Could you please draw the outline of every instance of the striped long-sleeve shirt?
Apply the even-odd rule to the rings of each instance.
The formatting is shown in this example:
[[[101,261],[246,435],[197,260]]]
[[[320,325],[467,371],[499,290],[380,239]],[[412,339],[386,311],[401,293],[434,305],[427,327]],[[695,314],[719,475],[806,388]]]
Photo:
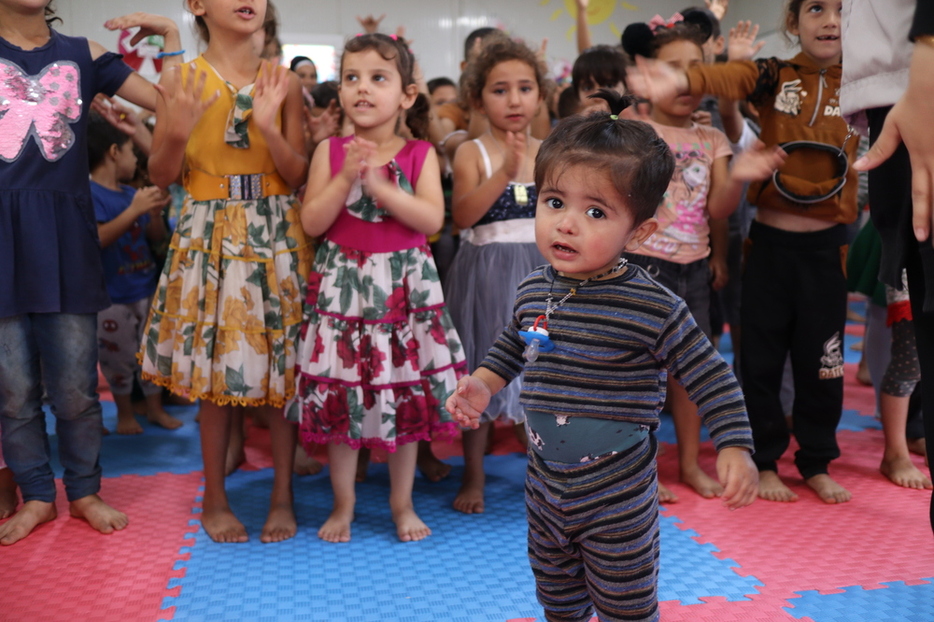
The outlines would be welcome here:
[[[580,282],[559,276],[549,265],[532,272],[518,288],[513,320],[494,344],[481,366],[509,381],[525,371],[521,402],[525,408],[560,415],[624,420],[656,429],[665,399],[668,373],[678,380],[695,402],[717,449],[734,445],[752,450],[752,439],[742,393],[732,371],[694,321],[684,301],[650,278],[641,267],[629,265],[619,277],[585,284],[553,312],[548,322],[549,337],[557,346],[552,352],[541,352],[535,362],[525,362],[523,355],[526,345],[517,331],[530,329],[538,316],[545,314],[547,297],[557,301]]]

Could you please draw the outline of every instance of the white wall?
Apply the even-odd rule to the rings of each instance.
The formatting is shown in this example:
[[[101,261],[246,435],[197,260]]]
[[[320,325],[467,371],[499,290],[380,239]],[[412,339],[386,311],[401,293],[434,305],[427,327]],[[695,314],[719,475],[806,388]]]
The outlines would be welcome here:
[[[543,38],[548,38],[547,57],[552,66],[572,62],[576,56],[574,0],[389,0],[377,3],[373,0],[275,0],[281,22],[280,28],[282,43],[308,43],[319,34],[332,41],[361,32],[356,16],[387,13],[380,30],[392,33],[399,24],[404,25],[427,78],[443,75],[456,78],[465,36],[479,26],[499,26],[537,46]],[[58,28],[65,33],[86,36],[116,50],[117,36],[102,26],[108,18],[135,11],[157,12],[173,18],[180,24],[188,59],[197,55],[198,47],[183,0],[55,0],[54,7],[65,22]],[[702,0],[654,0],[650,3],[637,0],[590,0],[591,32],[594,43],[618,44],[620,32],[632,21],[646,21],[657,13],[666,18],[689,3],[702,4]],[[762,54],[786,56],[785,46],[775,31],[780,21],[782,3],[775,0],[732,0],[726,24],[734,24],[739,19],[750,19],[759,22],[768,44]]]

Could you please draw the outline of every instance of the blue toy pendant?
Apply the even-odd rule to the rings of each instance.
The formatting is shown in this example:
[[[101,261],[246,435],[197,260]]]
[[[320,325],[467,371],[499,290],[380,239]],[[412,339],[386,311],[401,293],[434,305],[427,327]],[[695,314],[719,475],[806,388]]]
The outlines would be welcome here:
[[[524,358],[529,362],[534,362],[538,357],[540,352],[549,352],[555,348],[555,344],[550,340],[547,328],[547,320],[545,316],[541,315],[536,320],[530,330],[526,331],[519,331],[519,334],[523,339],[527,345],[524,351]],[[543,326],[539,327],[539,322],[542,322]]]

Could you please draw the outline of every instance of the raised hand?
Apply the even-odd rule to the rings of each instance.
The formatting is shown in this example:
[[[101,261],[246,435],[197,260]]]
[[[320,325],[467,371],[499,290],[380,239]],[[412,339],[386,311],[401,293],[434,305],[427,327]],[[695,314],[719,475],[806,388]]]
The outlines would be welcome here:
[[[204,92],[207,76],[205,70],[197,71],[195,65],[191,63],[186,77],[183,81],[181,74],[181,66],[176,66],[163,73],[161,81],[155,87],[166,104],[166,126],[187,138],[202,115],[220,96],[220,92],[216,91],[205,99]]]
[[[129,136],[133,136],[136,132],[140,121],[138,117],[134,111],[109,97],[101,93],[92,100],[91,107],[114,127]]]
[[[319,116],[315,117],[306,107],[304,111],[310,134],[311,140],[315,145],[330,137],[336,135],[339,128],[340,114],[340,110],[336,100],[332,100],[324,111]]]
[[[505,144],[503,169],[508,178],[512,180],[516,178],[522,169],[527,153],[527,139],[524,133],[507,132],[505,138]]]
[[[747,60],[751,60],[762,48],[766,43],[763,41],[755,41],[759,31],[759,25],[748,21],[739,21],[736,26],[730,29],[727,45],[728,61]]]
[[[110,30],[121,30],[139,27],[139,31],[130,39],[130,45],[135,45],[144,38],[151,35],[160,35],[164,37],[178,31],[177,26],[173,20],[167,17],[143,12],[137,12],[110,19],[105,22],[104,26]]]
[[[375,153],[376,147],[374,143],[355,137],[345,145],[345,158],[343,167],[341,170],[340,175],[351,184],[364,175],[368,167],[368,162]]]
[[[737,155],[733,160],[730,173],[732,179],[741,182],[749,182],[762,180],[767,178],[784,163],[787,155],[780,147],[776,146],[767,149],[762,141],[757,141],[751,148]]]
[[[290,79],[290,71],[284,67],[274,67],[267,61],[263,61],[260,71],[254,86],[252,120],[262,132],[278,131],[275,123],[277,115],[289,91]]]
[[[651,59],[637,56],[635,66],[628,67],[627,74],[627,85],[634,94],[650,101],[656,102],[673,98],[688,91],[688,81],[685,72],[675,68],[666,63]]]
[[[150,186],[138,190],[134,195],[130,208],[134,210],[137,215],[141,215],[148,212],[154,217],[161,215],[162,210],[168,205],[171,199],[171,195],[156,186]]]
[[[705,5],[715,16],[719,21],[723,20],[727,12],[729,4],[729,0],[705,0]]]
[[[378,32],[380,24],[386,16],[385,13],[378,18],[376,18],[371,14],[363,17],[357,16],[356,18],[358,22],[364,30],[365,33],[370,34]]]

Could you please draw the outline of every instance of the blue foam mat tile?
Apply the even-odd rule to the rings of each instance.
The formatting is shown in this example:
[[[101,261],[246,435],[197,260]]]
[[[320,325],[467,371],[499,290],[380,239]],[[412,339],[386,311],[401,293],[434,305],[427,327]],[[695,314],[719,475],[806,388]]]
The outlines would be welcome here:
[[[846,586],[841,593],[822,594],[817,591],[805,591],[797,592],[801,597],[788,600],[790,606],[783,608],[796,619],[808,618],[814,622],[916,622],[934,620],[934,578],[925,578],[926,583],[907,585],[904,581],[884,582],[877,589],[868,589],[858,586]]]
[[[116,405],[109,401],[101,401],[104,426],[111,432],[103,437],[100,461],[104,474],[108,477],[116,477],[129,474],[142,475],[154,475],[160,473],[184,474],[202,470],[199,430],[199,426],[194,420],[198,410],[197,406],[183,406],[167,405],[165,410],[183,422],[183,426],[175,430],[168,430],[148,422],[145,417],[137,417],[144,431],[141,435],[116,435]],[[57,437],[55,430],[55,418],[48,406],[44,408],[51,449],[51,465],[57,477],[61,477],[62,469],[58,460]]]
[[[731,559],[719,559],[713,554],[721,552],[712,543],[700,544],[694,539],[700,536],[695,531],[678,528],[680,520],[675,516],[660,516],[661,554],[661,565],[659,583],[659,601],[680,601],[682,605],[701,604],[701,597],[720,596],[729,601],[748,600],[747,595],[757,594],[762,582],[752,575],[742,576],[736,572],[738,564]],[[666,550],[678,552],[667,556]]]
[[[234,510],[244,523],[252,539],[248,544],[213,544],[199,526],[183,578],[173,580],[171,587],[181,586],[180,595],[172,600],[174,620],[241,619],[335,620],[365,622],[389,620],[491,622],[542,615],[534,594],[534,582],[527,558],[524,495],[525,456],[487,456],[486,512],[478,515],[463,515],[449,508],[460,485],[463,459],[451,458],[452,475],[436,485],[417,477],[413,499],[418,513],[433,530],[433,535],[418,543],[399,543],[388,507],[388,470],[386,464],[372,464],[367,481],[357,485],[358,503],[351,544],[329,544],[317,539],[317,529],[330,513],[331,493],[327,474],[294,479],[299,533],[293,541],[264,545],[257,540],[268,508],[272,471],[238,472],[228,478],[228,493]],[[660,599],[700,604],[700,597],[719,595],[735,601],[755,592],[756,577],[740,577],[731,559],[717,560],[713,544],[697,544],[694,532],[677,528],[678,518],[660,517],[662,544]],[[465,580],[470,585],[471,597],[464,598]]]

